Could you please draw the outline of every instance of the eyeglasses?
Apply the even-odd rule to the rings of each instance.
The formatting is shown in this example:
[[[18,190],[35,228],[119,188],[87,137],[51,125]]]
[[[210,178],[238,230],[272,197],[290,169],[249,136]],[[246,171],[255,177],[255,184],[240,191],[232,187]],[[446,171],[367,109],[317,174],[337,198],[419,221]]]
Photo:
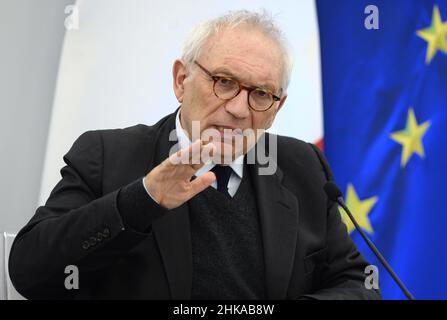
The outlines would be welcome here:
[[[251,87],[243,85],[238,81],[230,77],[220,76],[213,75],[213,74],[196,61],[193,62],[214,81],[213,88],[215,96],[223,100],[230,100],[237,96],[241,91],[242,89],[246,89],[248,93],[248,104],[250,108],[256,111],[266,111],[272,107],[275,102],[280,101],[280,97],[276,96],[269,90],[256,87]]]

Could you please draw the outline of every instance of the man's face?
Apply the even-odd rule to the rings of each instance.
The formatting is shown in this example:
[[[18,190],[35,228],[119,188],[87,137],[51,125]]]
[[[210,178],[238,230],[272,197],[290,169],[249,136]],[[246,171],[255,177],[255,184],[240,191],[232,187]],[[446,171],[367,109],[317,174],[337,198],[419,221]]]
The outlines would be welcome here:
[[[181,120],[182,126],[192,138],[192,121],[199,121],[201,134],[208,129],[214,129],[223,134],[225,129],[268,129],[272,124],[277,112],[284,102],[286,97],[285,95],[267,111],[255,111],[249,107],[247,90],[242,90],[237,96],[230,100],[223,100],[217,97],[213,91],[214,81],[202,70],[194,65],[189,72],[181,61],[177,60],[174,65],[174,87],[177,98],[182,103],[181,110]],[[246,26],[241,26],[233,29],[228,29],[210,39],[198,59],[199,63],[214,75],[230,77],[247,86],[270,89],[275,95],[280,96],[281,89],[282,69],[281,53],[276,43],[258,31]],[[221,141],[213,141],[221,146],[216,149],[221,151],[222,156],[231,154],[233,158],[246,153],[255,143],[259,137],[245,138],[243,148],[235,148],[234,142],[228,142],[228,135],[222,136]]]

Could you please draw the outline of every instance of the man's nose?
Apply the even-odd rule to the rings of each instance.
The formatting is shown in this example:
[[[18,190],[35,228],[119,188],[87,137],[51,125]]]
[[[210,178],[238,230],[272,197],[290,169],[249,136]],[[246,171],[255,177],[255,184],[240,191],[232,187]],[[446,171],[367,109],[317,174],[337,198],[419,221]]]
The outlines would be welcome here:
[[[248,99],[248,91],[245,89],[241,89],[241,90],[238,95],[233,98],[226,103],[225,107],[226,111],[230,113],[235,117],[239,119],[243,119],[249,117],[250,112],[249,108]]]

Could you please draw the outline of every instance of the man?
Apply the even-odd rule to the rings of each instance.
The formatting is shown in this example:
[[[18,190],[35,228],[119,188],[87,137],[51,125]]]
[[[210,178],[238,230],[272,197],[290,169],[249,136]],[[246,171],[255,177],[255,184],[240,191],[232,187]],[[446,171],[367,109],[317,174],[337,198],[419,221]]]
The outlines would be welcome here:
[[[139,125],[121,130],[88,131],[78,139],[64,158],[67,165],[61,170],[62,178],[52,192],[45,206],[39,207],[31,220],[18,234],[10,254],[10,275],[17,290],[28,298],[120,299],[380,299],[380,294],[364,287],[366,263],[350,239],[335,204],[327,199],[322,187],[332,176],[321,152],[314,146],[292,138],[262,134],[263,130],[269,128],[285,101],[291,68],[290,56],[279,31],[267,16],[239,10],[210,21],[196,28],[187,40],[182,59],[174,61],[173,72],[174,91],[181,107],[152,126]],[[75,266],[79,272],[79,289],[66,289],[66,266]],[[273,169],[269,175],[261,172],[264,167],[256,150],[264,150]]]

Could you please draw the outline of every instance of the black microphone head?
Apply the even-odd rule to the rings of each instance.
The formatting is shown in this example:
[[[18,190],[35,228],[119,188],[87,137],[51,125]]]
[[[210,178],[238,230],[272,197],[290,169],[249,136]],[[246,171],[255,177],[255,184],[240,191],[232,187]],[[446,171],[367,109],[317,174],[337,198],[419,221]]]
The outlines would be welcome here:
[[[336,184],[332,181],[328,181],[324,186],[324,189],[329,199],[330,199],[333,201],[337,201],[339,197],[342,197],[343,195],[342,193]]]

